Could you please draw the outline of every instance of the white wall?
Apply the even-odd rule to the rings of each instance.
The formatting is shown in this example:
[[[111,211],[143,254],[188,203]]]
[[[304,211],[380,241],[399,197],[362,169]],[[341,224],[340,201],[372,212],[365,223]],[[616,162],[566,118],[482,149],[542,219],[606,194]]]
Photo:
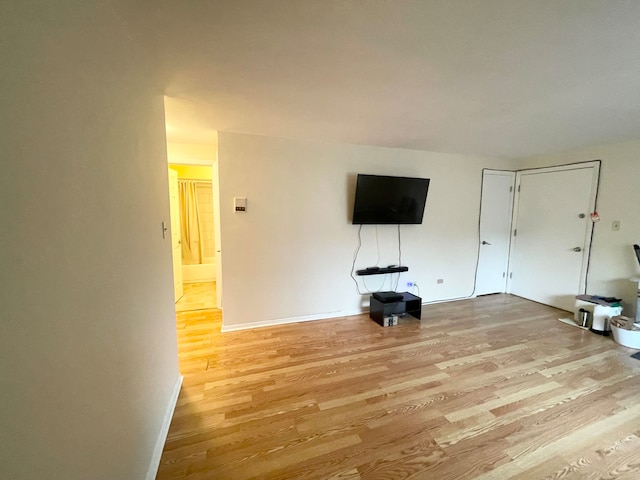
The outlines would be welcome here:
[[[357,244],[358,226],[350,225],[356,173],[427,177],[431,179],[423,225],[402,225],[402,262],[411,269],[402,275],[398,290],[404,290],[406,280],[419,283],[421,296],[426,301],[468,296],[473,292],[477,247],[478,214],[482,167],[508,168],[512,162],[466,156],[362,146],[325,144],[219,132],[219,162],[221,207],[225,330],[266,322],[345,315],[358,312],[368,303],[368,296],[360,297],[350,276],[353,255]],[[380,248],[380,265],[398,264],[396,226],[382,226],[378,228]],[[375,264],[378,259],[374,226],[363,226],[363,247],[355,268],[363,268]],[[247,196],[248,208],[247,213],[234,213],[233,196]],[[369,277],[366,284],[373,290],[379,290],[383,277]],[[445,279],[442,285],[435,284],[438,278]],[[384,289],[394,289],[387,283]]]
[[[640,242],[640,165],[639,161],[640,141],[604,145],[546,156],[519,160],[518,168],[528,168],[602,159],[602,166],[597,208],[602,220],[595,225],[590,266],[588,278],[588,293],[609,296],[620,296],[624,301],[625,313],[631,314],[635,313],[635,287],[627,278],[640,275],[640,269],[634,255],[632,244]],[[621,230],[612,232],[611,224],[615,219],[621,221]]]
[[[169,241],[161,238],[161,221],[168,220],[168,195],[162,94],[147,66],[148,57],[124,12],[111,8],[108,1],[4,2],[0,10],[3,52],[0,91],[2,171],[0,178],[1,231],[0,248],[2,317],[0,324],[0,479],[139,480],[153,470],[152,458],[179,379]]]
[[[210,165],[216,160],[217,154],[217,148],[216,144],[197,144],[187,143],[167,142],[167,155],[170,163],[174,162],[181,164],[188,164],[195,161],[195,164],[203,164]]]

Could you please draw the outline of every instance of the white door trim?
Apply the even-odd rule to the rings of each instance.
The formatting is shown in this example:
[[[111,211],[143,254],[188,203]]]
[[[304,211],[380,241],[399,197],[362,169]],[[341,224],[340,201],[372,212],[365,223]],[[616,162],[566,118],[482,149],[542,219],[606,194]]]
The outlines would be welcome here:
[[[482,217],[486,212],[482,212],[482,208],[485,192],[485,180],[487,175],[499,175],[511,178],[512,188],[509,207],[509,216],[512,223],[513,219],[513,203],[515,192],[515,185],[516,171],[510,170],[504,170],[484,168],[482,171],[482,182],[480,204],[480,211],[478,236],[478,264],[480,264],[480,259],[482,246],[481,243],[484,238],[481,238],[482,230]],[[504,270],[505,274],[504,283],[502,288],[502,292],[506,292],[508,274],[511,249],[511,235],[508,235],[508,241],[507,252],[504,261]],[[477,291],[479,270],[476,269],[475,285],[474,296],[478,295]]]
[[[588,161],[547,167],[540,167],[520,170],[516,172],[515,193],[513,205],[512,228],[511,234],[512,240],[510,243],[509,258],[511,259],[513,255],[516,242],[513,241],[515,227],[518,223],[517,218],[520,197],[519,192],[522,175],[532,175],[538,173],[547,173],[557,171],[563,171],[592,168],[592,177],[589,208],[589,213],[597,211],[597,201],[601,164],[601,160]],[[582,261],[579,292],[575,293],[586,293],[588,278],[588,271],[594,227],[594,223],[591,222],[589,228],[586,229],[584,243],[585,247]],[[511,293],[512,265],[510,261],[508,268],[507,283],[506,293]]]

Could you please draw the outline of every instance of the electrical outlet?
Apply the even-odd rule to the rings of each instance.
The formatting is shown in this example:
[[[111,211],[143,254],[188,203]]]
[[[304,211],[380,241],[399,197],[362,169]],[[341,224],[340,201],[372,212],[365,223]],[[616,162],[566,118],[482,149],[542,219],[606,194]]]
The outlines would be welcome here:
[[[621,222],[617,220],[614,220],[612,223],[611,227],[612,231],[619,231],[621,227]]]
[[[407,281],[406,284],[407,287],[412,287],[416,284],[415,283],[411,281]]]
[[[444,279],[437,279],[437,284],[442,284],[444,283]]]

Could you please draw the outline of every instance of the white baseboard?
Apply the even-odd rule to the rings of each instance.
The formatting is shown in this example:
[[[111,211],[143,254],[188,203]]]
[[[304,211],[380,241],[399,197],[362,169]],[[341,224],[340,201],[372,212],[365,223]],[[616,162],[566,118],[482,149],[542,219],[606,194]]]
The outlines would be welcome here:
[[[156,441],[149,467],[146,476],[146,480],[155,480],[158,470],[162,454],[175,409],[183,380],[182,374],[177,380],[167,406],[160,433]]]
[[[325,313],[277,319],[255,322],[238,324],[226,325],[223,318],[223,325],[220,332],[228,332],[245,330],[264,327],[275,326],[294,323],[328,319],[364,314],[369,312],[368,305],[360,309],[356,309],[348,311],[325,312]],[[463,297],[440,299],[425,301],[423,298],[422,306],[427,306],[431,304],[442,303],[471,299],[477,297],[474,295],[467,297]]]
[[[359,309],[357,310],[347,311],[327,312],[319,314],[308,315],[263,321],[239,324],[231,325],[225,325],[223,320],[222,332],[227,332],[244,330],[272,326],[311,321],[343,317],[355,315],[360,315],[368,312],[368,309]]]

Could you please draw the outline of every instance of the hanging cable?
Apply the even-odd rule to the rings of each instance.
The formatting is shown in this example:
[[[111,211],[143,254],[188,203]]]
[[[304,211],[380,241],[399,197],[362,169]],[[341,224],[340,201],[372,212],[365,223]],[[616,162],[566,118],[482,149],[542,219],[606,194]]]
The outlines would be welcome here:
[[[591,254],[593,242],[594,233],[595,229],[595,223],[591,222],[591,231],[589,245],[589,250],[587,256],[587,262],[585,274],[584,293],[587,294],[588,288],[588,284],[589,274],[591,262]],[[594,203],[594,212],[597,212],[598,208],[598,199],[600,184],[600,173],[602,166],[602,160],[597,160],[598,164],[599,162],[597,173],[597,180],[595,196]]]
[[[397,272],[397,275],[395,285],[393,291],[397,291],[401,274],[401,272]]]
[[[379,266],[380,260],[380,253],[379,240],[378,229],[378,225],[375,225],[376,244],[377,254],[377,259],[375,265],[375,266]]]
[[[401,241],[400,228],[400,224],[397,225],[398,245],[398,266],[402,266],[402,258]]]
[[[360,295],[365,295],[359,290],[359,285],[356,278],[354,274],[355,270],[355,266],[358,254],[362,244],[361,233],[362,227],[362,223],[358,229],[358,242],[357,247],[354,253],[353,258],[351,273],[351,277],[354,282],[356,286],[357,293]]]
[[[477,284],[477,279],[480,260],[480,247],[482,207],[482,199],[484,188],[484,174],[487,168],[483,168],[481,172],[481,178],[480,199],[478,211],[477,234],[477,245],[474,275],[473,288],[471,292],[468,296],[440,299],[424,302],[422,304],[440,303],[440,302],[460,300],[465,299],[472,298],[476,292]]]
[[[366,283],[365,279],[363,276],[362,281],[364,286],[367,291],[367,292],[364,293],[371,293],[373,292],[368,286]],[[376,290],[374,291],[383,291],[384,284],[386,283],[386,275],[383,276],[383,281],[379,288]]]
[[[352,279],[356,286],[356,290],[359,295],[364,295],[372,293],[366,284],[364,277],[362,279],[363,284],[366,290],[364,293],[360,290],[358,282],[355,275],[355,267],[358,255],[362,245],[362,234],[361,236],[362,228],[362,223],[358,229],[358,243],[355,252],[354,251],[352,266],[350,275]],[[383,278],[383,282],[380,288],[381,289],[384,285],[386,278]]]
[[[398,266],[402,266],[402,252],[401,243],[400,224],[397,225],[398,247]],[[400,279],[401,274],[399,271],[397,274],[395,285],[393,291],[397,291]]]

